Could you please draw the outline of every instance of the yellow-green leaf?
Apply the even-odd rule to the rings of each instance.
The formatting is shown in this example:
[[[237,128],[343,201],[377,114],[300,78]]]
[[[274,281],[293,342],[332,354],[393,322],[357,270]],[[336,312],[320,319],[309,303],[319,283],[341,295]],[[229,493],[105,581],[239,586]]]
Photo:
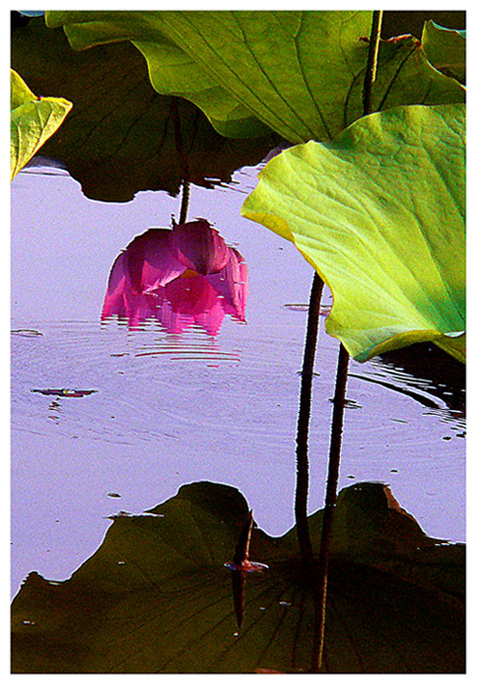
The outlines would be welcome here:
[[[10,145],[11,179],[26,165],[48,138],[55,133],[72,107],[72,103],[62,98],[54,97],[37,97],[18,74],[11,69],[11,138]]]
[[[340,339],[353,357],[362,362],[379,353],[422,341],[431,340],[464,362],[465,294],[465,105],[444,105],[431,107],[419,106],[401,107],[373,114],[356,122],[329,144],[311,142],[293,147],[270,161],[261,173],[258,187],[245,201],[242,212],[245,217],[258,222],[291,241],[320,274],[333,292],[334,304],[326,323],[327,332]]]

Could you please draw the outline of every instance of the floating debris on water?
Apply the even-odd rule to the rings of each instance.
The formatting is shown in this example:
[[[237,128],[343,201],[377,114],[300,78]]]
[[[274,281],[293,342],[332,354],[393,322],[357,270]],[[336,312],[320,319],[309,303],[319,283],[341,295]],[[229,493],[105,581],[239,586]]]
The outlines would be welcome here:
[[[256,562],[252,562],[246,559],[239,563],[233,561],[225,563],[224,566],[235,572],[238,571],[247,573],[256,572],[262,572],[268,569],[268,565]]]
[[[31,392],[34,392],[49,396],[54,395],[60,397],[82,397],[90,395],[98,391],[96,390],[82,390],[63,388],[54,388],[52,389],[48,388],[46,389],[32,389]]]
[[[24,337],[36,337],[41,336],[44,334],[43,333],[34,329],[14,329],[16,330],[11,330],[11,334],[14,335],[18,335]]]
[[[295,303],[288,303],[283,305],[283,307],[292,311],[308,311],[309,307],[309,305],[307,304]]]
[[[287,309],[291,311],[302,312],[307,312],[309,309],[309,304],[301,303],[287,303],[283,305],[283,308]],[[326,316],[330,313],[332,305],[321,305],[319,309],[319,314],[322,316]]]
[[[144,518],[148,517],[159,518],[164,518],[164,514],[160,514],[152,512],[133,513],[121,510],[120,512],[107,516],[108,519],[113,520],[120,518]]]
[[[362,409],[363,407],[359,403],[352,399],[345,399],[344,403],[344,407],[350,409]],[[335,401],[334,398],[329,398],[329,403],[330,401],[333,405]]]

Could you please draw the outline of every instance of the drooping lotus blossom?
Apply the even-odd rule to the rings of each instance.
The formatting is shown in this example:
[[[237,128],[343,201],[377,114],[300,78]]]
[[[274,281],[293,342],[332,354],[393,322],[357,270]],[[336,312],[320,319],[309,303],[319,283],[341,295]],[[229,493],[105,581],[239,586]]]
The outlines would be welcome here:
[[[209,335],[216,335],[226,314],[239,321],[245,321],[245,309],[248,293],[248,270],[243,258],[235,248],[228,246],[216,230],[203,218],[167,229],[154,228],[135,238],[116,259],[111,270],[101,317],[102,321],[113,316],[127,319],[131,328],[153,317],[163,324],[167,331],[176,334],[193,325],[201,326]]]

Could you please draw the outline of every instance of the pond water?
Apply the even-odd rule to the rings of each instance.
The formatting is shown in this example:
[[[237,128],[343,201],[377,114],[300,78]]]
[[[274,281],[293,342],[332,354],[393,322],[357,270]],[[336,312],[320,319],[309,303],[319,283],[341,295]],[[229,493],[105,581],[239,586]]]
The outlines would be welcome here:
[[[233,184],[211,190],[192,187],[188,218],[207,217],[229,245],[236,246],[248,264],[250,289],[244,325],[227,317],[215,338],[194,326],[180,335],[172,335],[152,321],[132,331],[122,323],[99,321],[110,269],[121,249],[149,227],[171,226],[171,214],[178,219],[180,199],[158,192],[142,192],[126,205],[86,200],[78,183],[62,170],[29,167],[12,182],[12,407],[12,596],[32,569],[49,579],[64,580],[98,548],[111,521],[108,516],[121,511],[141,512],[175,495],[181,484],[204,480],[234,485],[246,496],[259,526],[272,535],[280,535],[294,525],[295,433],[307,303],[313,269],[289,243],[240,216],[241,203],[256,184],[257,169],[245,168],[235,173]],[[429,535],[456,541],[465,541],[464,479],[465,453],[462,374],[439,375],[433,367],[417,366],[407,353],[359,364],[351,361],[347,397],[340,488],[362,479],[388,482],[401,505],[413,514]],[[321,329],[316,364],[310,442],[310,512],[323,506],[334,379],[338,343]],[[31,391],[50,388],[73,388],[96,391],[81,397],[49,395]]]

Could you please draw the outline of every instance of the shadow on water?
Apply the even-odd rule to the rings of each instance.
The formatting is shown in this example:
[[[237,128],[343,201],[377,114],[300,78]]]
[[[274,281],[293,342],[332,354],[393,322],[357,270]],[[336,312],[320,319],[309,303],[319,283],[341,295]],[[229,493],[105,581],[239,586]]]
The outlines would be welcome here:
[[[403,372],[407,373],[409,387],[403,392],[412,393],[414,388],[419,389],[421,388],[444,403],[456,416],[465,417],[466,411],[465,393],[466,389],[466,366],[459,362],[436,346],[429,343],[419,343],[400,350],[389,352],[378,357],[382,365],[397,372]],[[427,399],[421,394],[415,398],[425,406],[433,407],[432,399]]]

